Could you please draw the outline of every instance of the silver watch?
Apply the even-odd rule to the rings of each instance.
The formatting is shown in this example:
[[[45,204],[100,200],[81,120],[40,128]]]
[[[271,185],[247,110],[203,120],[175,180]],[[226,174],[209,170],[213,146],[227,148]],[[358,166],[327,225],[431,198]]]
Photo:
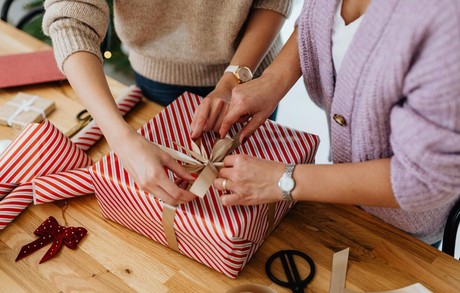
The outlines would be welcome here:
[[[278,186],[282,192],[283,194],[283,200],[286,201],[293,201],[293,199],[291,195],[291,193],[295,186],[295,182],[292,175],[295,167],[297,165],[293,164],[288,164],[284,173],[278,182]]]

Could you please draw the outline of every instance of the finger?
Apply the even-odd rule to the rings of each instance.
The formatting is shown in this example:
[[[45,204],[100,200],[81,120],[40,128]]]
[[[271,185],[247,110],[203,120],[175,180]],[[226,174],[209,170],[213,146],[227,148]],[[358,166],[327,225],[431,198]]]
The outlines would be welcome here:
[[[230,206],[240,204],[242,203],[242,199],[243,199],[241,195],[236,193],[231,193],[229,194],[225,194],[221,195],[220,199],[223,205],[226,206]]]
[[[196,139],[200,137],[203,131],[203,129],[206,123],[207,118],[209,115],[210,109],[210,103],[205,100],[204,100],[200,106],[197,109],[192,120],[191,128],[192,128],[191,138]]]
[[[180,202],[172,197],[164,190],[159,186],[157,186],[153,191],[149,191],[149,193],[153,195],[157,198],[160,199],[166,203],[173,206],[180,204]]]
[[[244,126],[240,133],[240,143],[243,143],[243,141],[253,134],[257,129],[266,119],[263,118],[262,115],[255,115],[249,122],[249,123]]]
[[[214,181],[214,187],[221,191],[227,191],[232,190],[233,182],[231,182],[231,180],[224,178],[216,178]],[[225,182],[226,180],[226,184]]]
[[[229,181],[232,177],[233,179],[234,172],[234,168],[223,168],[219,170],[219,178],[227,178]],[[227,188],[228,190],[228,187]]]
[[[170,157],[168,155],[168,160],[167,158],[164,162],[164,166],[171,170],[176,176],[185,180],[191,181],[195,180],[195,177],[191,174],[187,172],[183,166],[176,161]]]
[[[181,178],[176,178],[174,181],[174,182],[179,188],[183,189],[187,189],[189,182],[185,180],[184,180]]]
[[[214,102],[208,115],[208,118],[204,128],[204,131],[209,131],[212,129],[220,114],[224,104],[222,100]]]
[[[213,127],[213,131],[216,132],[218,132],[224,118],[226,114],[228,109],[228,105],[226,104],[225,103],[220,111],[218,116]]]
[[[246,115],[248,113],[243,113],[238,109],[231,104],[230,105],[227,113],[223,119],[221,126],[219,130],[219,133],[222,139],[225,136],[233,124],[235,124],[239,119],[242,115]]]
[[[236,159],[239,156],[237,155],[229,155],[225,157],[223,162],[224,166],[225,167],[229,168],[234,166],[234,163]]]
[[[196,195],[195,195],[189,191],[182,189],[169,179],[165,173],[164,176],[160,176],[160,177],[157,182],[161,182],[158,184],[158,188],[161,188],[164,192],[164,196],[165,196],[167,200],[171,201],[172,200],[179,204],[182,203],[190,201],[196,198]]]
[[[238,119],[237,123],[244,123],[248,121],[250,121],[248,120],[252,117],[248,114],[242,116]]]

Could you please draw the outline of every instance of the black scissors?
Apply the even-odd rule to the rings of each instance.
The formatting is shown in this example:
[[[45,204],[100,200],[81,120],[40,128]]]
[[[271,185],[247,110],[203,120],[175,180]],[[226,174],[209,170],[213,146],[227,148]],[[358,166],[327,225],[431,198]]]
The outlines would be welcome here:
[[[92,117],[86,109],[85,109],[81,111],[76,115],[76,119],[78,120],[78,124],[71,128],[66,134],[66,136],[70,138],[80,131],[83,128],[90,122],[92,121]]]
[[[266,266],[266,272],[268,276],[272,281],[281,286],[289,288],[296,293],[304,292],[304,288],[306,288],[307,284],[311,282],[315,274],[315,266],[312,259],[304,253],[296,250],[283,250],[277,252],[270,257],[267,261]],[[285,274],[287,278],[287,282],[279,279],[272,274],[272,265],[276,258],[280,258]],[[309,275],[302,279],[297,268],[294,258],[294,256],[297,256],[304,260],[309,264],[310,270]]]

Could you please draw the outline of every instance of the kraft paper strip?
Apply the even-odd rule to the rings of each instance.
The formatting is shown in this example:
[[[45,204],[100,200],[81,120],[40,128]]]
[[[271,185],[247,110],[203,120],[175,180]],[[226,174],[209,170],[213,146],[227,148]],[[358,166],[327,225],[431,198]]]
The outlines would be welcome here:
[[[170,205],[163,202],[162,203],[163,209],[162,222],[165,233],[165,235],[168,245],[168,247],[180,253],[174,229],[174,223],[176,207]]]
[[[183,149],[187,154],[178,151],[153,142],[154,144],[167,153],[176,160],[185,163],[186,170],[193,173],[201,171],[199,176],[191,186],[189,190],[201,198],[205,195],[209,188],[212,184],[218,173],[218,169],[223,166],[223,158],[239,146],[239,132],[232,138],[228,136],[217,141],[211,151],[211,154],[208,156],[201,143],[201,141],[196,142],[192,141],[192,151],[176,144],[179,148]]]
[[[358,293],[355,291],[346,289],[345,286],[346,277],[348,260],[349,252],[349,248],[348,248],[333,254],[332,272],[332,276],[331,276],[329,293]],[[385,291],[367,292],[370,293],[433,293],[420,283],[416,283],[409,286],[394,290]]]

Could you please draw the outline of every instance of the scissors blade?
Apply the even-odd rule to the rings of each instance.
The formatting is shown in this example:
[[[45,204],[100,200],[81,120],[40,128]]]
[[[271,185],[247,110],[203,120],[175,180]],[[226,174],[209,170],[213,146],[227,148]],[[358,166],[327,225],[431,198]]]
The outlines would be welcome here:
[[[69,138],[73,137],[76,134],[87,125],[90,121],[91,120],[81,120],[83,121],[79,121],[79,123],[71,128],[70,130],[65,133],[65,135]]]

